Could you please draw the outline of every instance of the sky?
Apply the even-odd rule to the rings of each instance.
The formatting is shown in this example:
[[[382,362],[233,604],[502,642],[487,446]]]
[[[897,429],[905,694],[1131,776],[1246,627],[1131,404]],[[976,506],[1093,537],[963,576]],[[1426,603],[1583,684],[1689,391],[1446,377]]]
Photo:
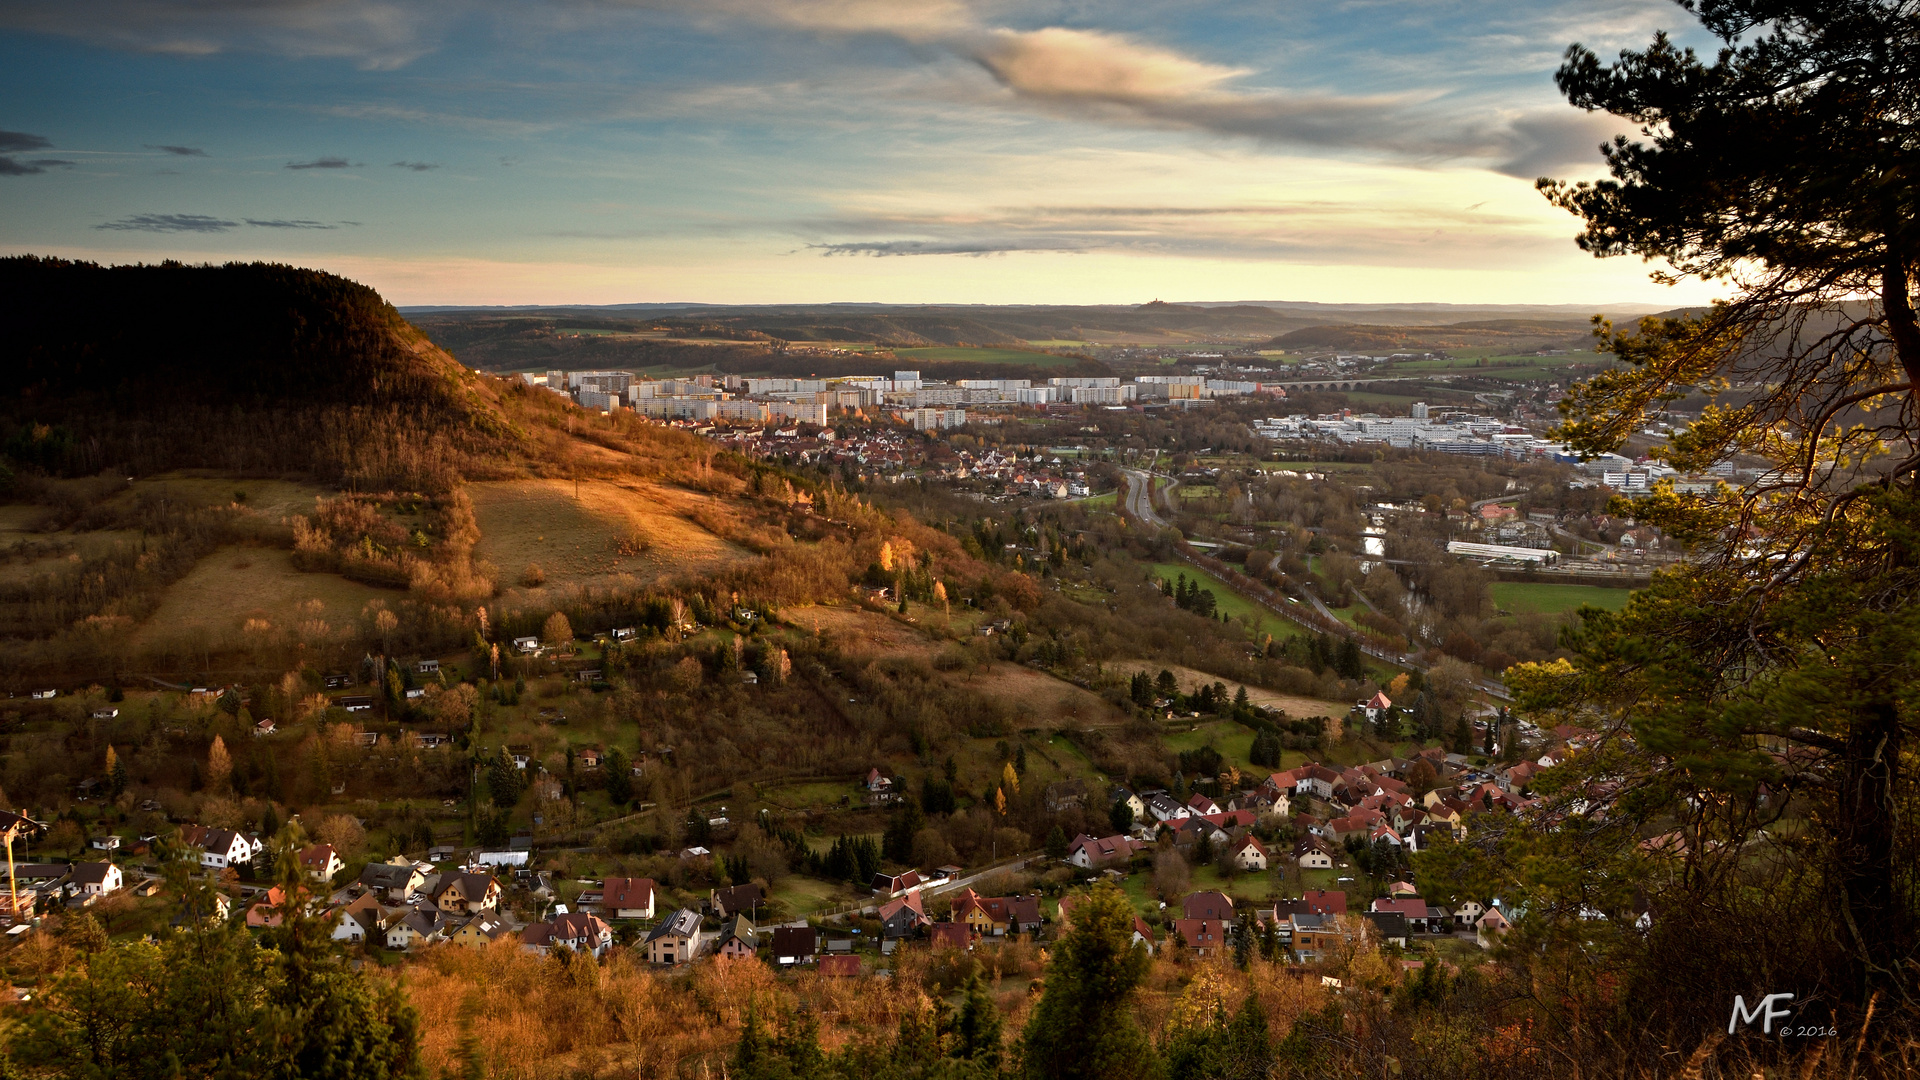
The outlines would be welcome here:
[[[1249,300],[1494,303],[1697,303],[1714,295],[1702,285],[1659,286],[1637,259],[1597,260],[1574,247],[1577,220],[1545,203],[1533,179],[1599,177],[1599,143],[1627,126],[1565,105],[1551,81],[1565,47],[1576,40],[1608,56],[1665,30],[1701,46],[1692,18],[1669,0],[1027,0],[0,0],[0,250],[112,262],[270,260],[324,268],[370,284],[398,304],[822,303],[1118,303]]]

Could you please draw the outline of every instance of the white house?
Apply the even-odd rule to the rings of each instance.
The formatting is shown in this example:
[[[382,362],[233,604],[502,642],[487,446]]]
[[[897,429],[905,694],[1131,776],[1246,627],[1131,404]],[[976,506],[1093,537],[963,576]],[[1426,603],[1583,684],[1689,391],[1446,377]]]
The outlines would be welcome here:
[[[653,919],[655,909],[655,881],[647,878],[607,878],[604,883],[602,904],[604,910],[621,919]]]
[[[1256,836],[1249,835],[1234,849],[1232,857],[1241,870],[1249,872],[1264,871],[1268,868],[1268,851]]]
[[[331,844],[317,844],[308,847],[299,852],[298,857],[303,872],[312,880],[323,884],[329,882],[345,865]]]
[[[260,853],[264,846],[263,842],[231,830],[190,825],[182,828],[181,842],[190,848],[198,848],[202,852],[199,861],[203,866],[216,869],[249,863]]]
[[[71,883],[79,888],[81,896],[89,901],[109,895],[123,887],[124,882],[121,868],[109,862],[105,863],[81,863],[74,866],[70,877]]]

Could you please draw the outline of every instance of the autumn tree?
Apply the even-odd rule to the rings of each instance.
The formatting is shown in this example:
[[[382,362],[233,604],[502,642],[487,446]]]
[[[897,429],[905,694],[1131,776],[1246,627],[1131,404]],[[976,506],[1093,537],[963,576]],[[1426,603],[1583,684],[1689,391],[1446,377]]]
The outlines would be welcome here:
[[[207,791],[218,792],[224,790],[231,776],[232,762],[223,739],[215,734],[209,747],[205,779]]]
[[[556,611],[547,618],[543,627],[542,640],[549,648],[563,648],[572,644],[574,640],[574,634],[569,621],[563,612]]]

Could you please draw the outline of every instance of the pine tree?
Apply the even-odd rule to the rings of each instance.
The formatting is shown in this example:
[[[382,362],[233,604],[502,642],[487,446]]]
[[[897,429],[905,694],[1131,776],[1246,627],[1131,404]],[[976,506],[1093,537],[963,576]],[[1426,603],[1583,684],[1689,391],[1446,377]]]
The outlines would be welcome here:
[[[952,1025],[953,1045],[949,1052],[952,1057],[978,1062],[990,1070],[997,1070],[1000,1062],[1003,1020],[998,1007],[989,993],[976,962],[963,988],[961,1005]]]
[[[1071,928],[1056,946],[1049,961],[1044,989],[1024,1032],[1022,1062],[1025,1075],[1036,1080],[1126,1080],[1153,1072],[1154,1049],[1132,1016],[1128,1000],[1148,969],[1148,955],[1132,942],[1135,914],[1131,903],[1117,887],[1103,881],[1076,910]]]

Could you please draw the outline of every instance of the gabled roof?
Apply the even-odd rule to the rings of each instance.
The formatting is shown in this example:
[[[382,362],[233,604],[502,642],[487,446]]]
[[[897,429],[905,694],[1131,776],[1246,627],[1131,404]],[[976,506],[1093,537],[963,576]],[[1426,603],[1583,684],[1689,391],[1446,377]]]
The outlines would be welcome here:
[[[649,878],[609,878],[604,880],[603,895],[603,906],[609,910],[632,909],[644,909],[652,905],[656,882]]]
[[[486,896],[490,888],[496,885],[494,878],[490,874],[471,872],[451,872],[442,874],[431,893],[431,898],[436,902],[457,883],[460,887],[461,895],[468,899],[480,899]]]
[[[1268,849],[1257,837],[1250,834],[1234,849],[1236,854],[1250,847],[1256,851],[1264,858],[1269,854]]]
[[[1231,897],[1221,891],[1203,891],[1188,896],[1182,903],[1182,912],[1186,919],[1200,919],[1229,920],[1233,918],[1234,905]]]
[[[1313,912],[1319,914],[1330,913],[1339,914],[1347,911],[1347,899],[1344,891],[1334,890],[1308,890],[1303,895],[1303,900]]]
[[[335,849],[329,844],[315,844],[302,849],[297,856],[301,865],[309,870],[324,870],[332,864],[336,857]]]
[[[643,941],[647,943],[670,936],[690,937],[698,931],[700,923],[700,914],[690,909],[680,908],[665,918],[652,930]]]
[[[368,863],[358,878],[358,882],[371,888],[392,889],[406,886],[421,872],[411,864],[401,865],[390,863]]]
[[[790,956],[812,956],[817,950],[817,931],[811,926],[800,927],[782,926],[775,929],[772,936],[772,951],[776,958]]]
[[[103,885],[110,871],[117,869],[113,864],[104,862],[96,863],[76,863],[72,869],[72,882],[84,885]]]

